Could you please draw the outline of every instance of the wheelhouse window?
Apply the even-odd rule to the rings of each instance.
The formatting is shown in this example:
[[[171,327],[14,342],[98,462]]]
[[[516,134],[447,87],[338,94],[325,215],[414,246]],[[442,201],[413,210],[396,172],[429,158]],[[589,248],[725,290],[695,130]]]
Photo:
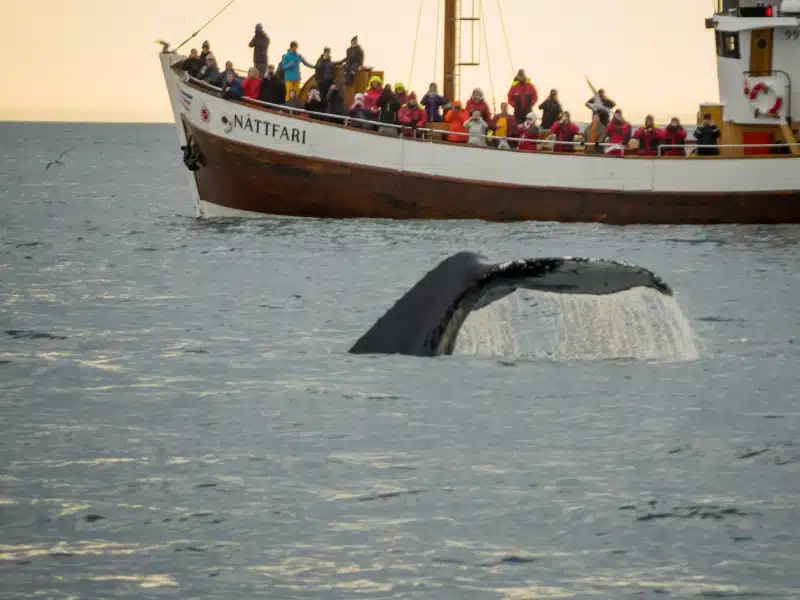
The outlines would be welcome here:
[[[720,57],[741,59],[739,41],[739,34],[736,32],[720,32],[718,31],[716,35],[717,53]]]

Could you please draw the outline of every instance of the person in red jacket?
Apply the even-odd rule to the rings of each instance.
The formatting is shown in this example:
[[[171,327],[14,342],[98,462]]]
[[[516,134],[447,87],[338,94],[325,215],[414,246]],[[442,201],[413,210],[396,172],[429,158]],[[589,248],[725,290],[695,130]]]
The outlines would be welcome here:
[[[662,151],[662,156],[681,156],[685,155],[685,142],[687,135],[686,131],[681,125],[679,119],[673,118],[668,126],[663,131],[663,137],[662,144],[664,147]]]
[[[466,143],[468,139],[466,132],[465,124],[470,115],[467,111],[462,109],[462,104],[460,100],[455,100],[452,105],[452,109],[445,114],[444,120],[448,125],[448,129],[450,133],[447,137],[447,140],[452,143]]]
[[[580,130],[577,125],[571,122],[571,117],[569,111],[563,111],[561,120],[553,125],[550,130],[556,137],[556,141],[561,142],[574,142],[575,136],[579,135]],[[576,147],[572,144],[556,144],[554,147],[554,152],[574,152]]]
[[[479,88],[475,88],[470,99],[467,102],[465,108],[467,114],[470,115],[476,110],[480,112],[483,119],[487,124],[491,122],[491,113],[488,104],[485,99],[482,90]]]
[[[363,102],[363,108],[369,119],[377,119],[379,113],[379,109],[377,103],[383,92],[383,86],[381,78],[378,76],[374,76],[370,79],[368,89],[364,95]]]
[[[620,109],[616,109],[606,131],[607,137],[607,143],[612,144],[604,151],[611,156],[623,156],[624,152],[624,148],[627,144],[631,137],[631,126],[625,120]]]
[[[661,129],[655,127],[653,115],[647,115],[644,126],[637,129],[632,138],[639,140],[639,147],[637,151],[638,155],[654,155],[658,154],[658,146],[662,143],[663,137],[663,133]]]
[[[518,122],[522,121],[524,117],[532,111],[538,99],[538,94],[536,88],[531,82],[530,78],[526,77],[524,69],[520,69],[515,78],[508,93],[508,102],[514,109],[514,115]]]
[[[517,129],[517,136],[520,140],[518,145],[517,150],[523,152],[536,152],[538,149],[538,144],[531,140],[538,140],[540,136],[540,131],[536,123],[536,113],[530,112],[521,126]]]
[[[416,93],[412,91],[408,96],[408,102],[398,110],[398,122],[403,126],[403,134],[407,137],[417,137],[417,128],[423,128],[427,123],[426,111],[418,104]]]
[[[260,95],[261,78],[258,69],[255,67],[251,67],[248,71],[248,76],[243,83],[243,96],[247,98],[258,99]]]

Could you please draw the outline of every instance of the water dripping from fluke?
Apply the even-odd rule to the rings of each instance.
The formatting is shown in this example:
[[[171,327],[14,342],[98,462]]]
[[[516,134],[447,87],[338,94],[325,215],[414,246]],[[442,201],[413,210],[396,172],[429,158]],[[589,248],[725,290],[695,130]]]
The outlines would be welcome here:
[[[446,259],[428,273],[373,325],[351,348],[352,353],[434,356],[451,354],[558,360],[634,360],[685,361],[699,358],[694,333],[668,285],[651,271],[636,265],[603,259],[559,258],[521,259],[497,264],[489,263],[481,256],[470,252],[461,252]]]

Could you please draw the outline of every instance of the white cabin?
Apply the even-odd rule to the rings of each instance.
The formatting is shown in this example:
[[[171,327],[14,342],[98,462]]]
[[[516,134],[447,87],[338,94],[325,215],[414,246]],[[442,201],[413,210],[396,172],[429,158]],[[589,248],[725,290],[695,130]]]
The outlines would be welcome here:
[[[778,141],[792,142],[792,127],[796,128],[800,111],[800,0],[774,0],[765,2],[753,0],[717,0],[715,15],[706,20],[706,27],[716,31],[717,66],[720,104],[701,106],[700,113],[711,113],[713,119],[722,125],[724,144],[760,144]]]
[[[717,65],[721,114],[720,122],[742,125],[762,125],[773,126],[797,121],[800,110],[800,0],[774,0],[767,2],[752,0],[717,0],[716,14],[706,21],[706,27],[716,31]]]

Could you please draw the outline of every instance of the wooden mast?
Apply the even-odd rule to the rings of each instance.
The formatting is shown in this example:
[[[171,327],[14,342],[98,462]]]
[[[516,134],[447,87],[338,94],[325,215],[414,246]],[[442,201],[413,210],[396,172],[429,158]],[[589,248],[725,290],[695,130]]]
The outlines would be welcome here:
[[[444,42],[443,59],[443,96],[446,102],[451,104],[455,99],[456,59],[456,22],[457,4],[459,0],[445,0],[444,23],[444,33],[443,38]]]

